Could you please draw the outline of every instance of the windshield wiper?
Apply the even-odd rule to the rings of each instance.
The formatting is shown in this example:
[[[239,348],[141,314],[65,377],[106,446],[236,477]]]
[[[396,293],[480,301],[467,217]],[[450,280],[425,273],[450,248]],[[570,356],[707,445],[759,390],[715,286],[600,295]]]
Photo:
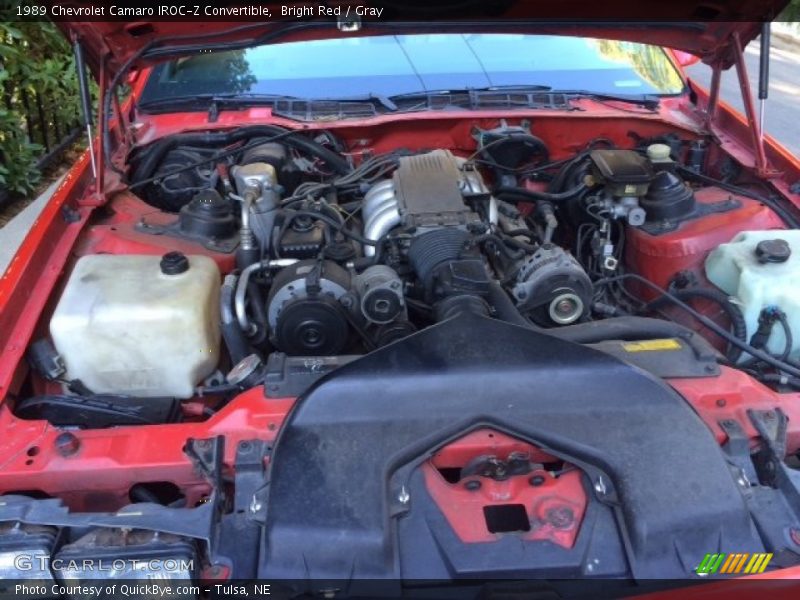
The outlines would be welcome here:
[[[659,97],[655,95],[641,94],[617,94],[597,92],[586,90],[554,90],[554,93],[560,93],[572,98],[581,97],[600,100],[621,102],[638,105],[653,110],[658,109],[660,102]]]
[[[140,103],[137,108],[145,112],[181,109],[188,110],[208,109],[209,113],[209,121],[215,121],[220,110],[233,107],[238,108],[263,105],[273,105],[279,102],[294,102],[317,103],[331,102],[346,103],[368,103],[372,105],[376,104],[391,112],[397,111],[398,107],[392,100],[385,96],[372,93],[358,96],[335,98],[307,98],[288,95],[273,94],[230,93],[232,94],[202,94],[167,97]]]
[[[270,104],[282,100],[301,100],[292,96],[265,94],[201,94],[165,97],[138,103],[137,109],[146,112],[156,112],[179,109],[188,110],[209,110],[209,120],[216,120],[220,108],[229,107],[242,107],[255,106],[263,104]]]
[[[391,101],[437,96],[463,94],[467,94],[475,92],[502,92],[509,93],[518,92],[525,93],[550,91],[552,87],[545,85],[512,85],[505,85],[478,87],[450,88],[429,90],[422,90],[392,95],[386,98]]]
[[[643,94],[618,94],[598,92],[587,90],[576,90],[554,89],[550,86],[544,85],[520,85],[510,84],[481,87],[473,87],[417,91],[389,96],[389,100],[394,101],[410,99],[463,94],[479,94],[497,92],[512,94],[516,92],[523,94],[527,93],[546,92],[552,94],[560,94],[569,98],[583,97],[609,101],[616,101],[639,105],[653,110],[659,107],[659,96]]]

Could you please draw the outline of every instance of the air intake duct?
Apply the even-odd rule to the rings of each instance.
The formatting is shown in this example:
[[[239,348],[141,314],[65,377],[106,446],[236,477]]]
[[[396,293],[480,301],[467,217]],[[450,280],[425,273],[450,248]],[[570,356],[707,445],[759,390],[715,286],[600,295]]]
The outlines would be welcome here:
[[[413,240],[408,252],[409,261],[418,277],[427,287],[436,268],[442,263],[458,259],[464,249],[469,237],[468,232],[454,228],[442,228],[420,235]]]
[[[490,281],[481,256],[474,251],[465,249],[470,236],[468,232],[453,228],[444,228],[423,234],[413,240],[409,249],[408,256],[412,267],[423,286],[426,300],[433,305],[456,296],[469,296],[481,299],[488,295]]]

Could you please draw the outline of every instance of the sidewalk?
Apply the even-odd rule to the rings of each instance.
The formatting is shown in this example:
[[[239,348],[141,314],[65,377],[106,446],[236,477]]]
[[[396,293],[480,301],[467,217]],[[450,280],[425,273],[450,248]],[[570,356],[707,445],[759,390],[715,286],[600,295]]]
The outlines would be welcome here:
[[[48,187],[39,197],[0,229],[0,273],[4,272],[29,230],[63,178],[63,176]]]
[[[783,44],[793,46],[797,49],[800,49],[800,22],[773,22],[771,28],[771,32],[773,44],[779,46]]]

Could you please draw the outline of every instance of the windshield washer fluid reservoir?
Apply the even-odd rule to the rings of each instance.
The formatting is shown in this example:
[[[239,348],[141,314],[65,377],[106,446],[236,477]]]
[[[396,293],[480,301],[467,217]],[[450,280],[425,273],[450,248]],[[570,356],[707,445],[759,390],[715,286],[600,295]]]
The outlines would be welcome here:
[[[50,323],[50,331],[55,347],[65,362],[68,379],[79,379],[93,392],[149,397],[167,396],[181,398],[192,398],[196,386],[217,367],[220,349],[219,308],[220,274],[216,263],[208,257],[168,253],[165,257],[137,255],[93,255],[80,258],[70,276]]]
[[[800,231],[780,230],[740,232],[729,243],[720,245],[710,253],[705,262],[706,275],[709,281],[737,300],[745,318],[747,327],[748,341],[758,329],[758,320],[762,310],[769,307],[777,307],[786,314],[793,339],[793,345],[790,357],[794,359],[800,358]],[[772,354],[782,354],[785,348],[786,337],[781,325],[777,321],[773,326],[766,348]],[[742,361],[750,357],[743,353]]]

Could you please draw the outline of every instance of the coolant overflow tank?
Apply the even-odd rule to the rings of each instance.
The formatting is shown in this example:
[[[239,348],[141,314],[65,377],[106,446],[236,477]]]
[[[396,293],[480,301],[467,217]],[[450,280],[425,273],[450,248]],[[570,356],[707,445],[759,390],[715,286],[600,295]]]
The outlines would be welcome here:
[[[220,351],[219,308],[220,273],[215,262],[207,257],[171,253],[165,257],[136,255],[90,255],[77,260],[50,323],[50,331],[55,347],[65,361],[68,379],[80,379],[92,392],[151,397],[168,396],[180,398],[192,397],[196,385],[216,368]]]
[[[757,331],[759,317],[763,309],[772,307],[780,309],[786,314],[793,337],[792,359],[800,358],[800,260],[800,231],[778,230],[740,232],[729,243],[720,245],[708,255],[705,265],[707,278],[724,292],[737,299],[746,321],[748,340]],[[774,354],[782,354],[785,348],[786,338],[782,327],[776,322],[766,345],[767,350]]]

